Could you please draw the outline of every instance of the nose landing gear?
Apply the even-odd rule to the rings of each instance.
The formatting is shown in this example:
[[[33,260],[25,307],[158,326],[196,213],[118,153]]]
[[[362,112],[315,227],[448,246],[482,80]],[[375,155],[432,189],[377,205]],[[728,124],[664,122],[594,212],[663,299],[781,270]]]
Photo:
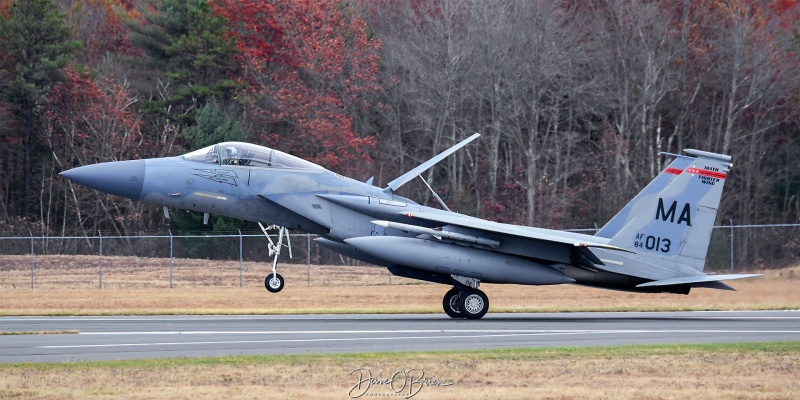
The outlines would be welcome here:
[[[269,292],[274,293],[280,292],[283,288],[285,282],[283,277],[277,273],[277,261],[283,247],[287,247],[289,252],[289,257],[292,258],[291,243],[287,228],[275,225],[270,225],[266,228],[259,222],[258,224],[265,235],[269,242],[268,246],[269,256],[274,256],[272,267],[272,273],[265,278],[265,287]],[[273,242],[268,233],[268,230],[272,230],[277,228],[278,232],[278,239],[277,243]],[[286,238],[286,244],[282,243],[285,236]]]

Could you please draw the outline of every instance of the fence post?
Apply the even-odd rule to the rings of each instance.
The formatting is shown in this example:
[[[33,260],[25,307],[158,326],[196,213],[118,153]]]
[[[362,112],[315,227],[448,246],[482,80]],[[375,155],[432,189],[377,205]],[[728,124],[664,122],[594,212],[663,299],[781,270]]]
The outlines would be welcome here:
[[[171,229],[168,229],[168,230],[170,237],[170,265],[169,282],[170,288],[173,288],[173,266],[174,262],[173,251],[173,236],[171,232]]]
[[[35,265],[34,246],[34,239],[32,233],[29,229],[31,248],[31,289],[34,289]]]
[[[731,273],[734,273],[734,228],[732,219],[729,220],[730,224],[730,259]]]
[[[243,277],[242,279],[243,271],[243,240],[241,230],[237,228],[237,229],[239,233],[239,254],[240,272],[239,276],[240,280],[240,288],[242,288],[242,283]]]
[[[310,271],[311,273],[310,264],[311,246],[310,233],[306,233],[307,241],[307,286],[310,287]]]
[[[102,289],[103,269],[102,270],[103,264],[102,256],[103,254],[103,239],[102,234],[99,229],[98,231],[99,239],[99,288]]]

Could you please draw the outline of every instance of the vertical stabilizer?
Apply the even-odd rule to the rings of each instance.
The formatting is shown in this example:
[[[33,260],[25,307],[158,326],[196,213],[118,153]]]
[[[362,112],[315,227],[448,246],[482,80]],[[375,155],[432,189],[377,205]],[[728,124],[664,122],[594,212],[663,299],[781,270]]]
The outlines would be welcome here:
[[[671,171],[678,175],[663,189],[648,199],[640,200],[635,209],[631,210],[625,224],[611,239],[609,244],[634,251],[641,257],[666,259],[702,271],[716,215],[727,174],[732,164],[730,156],[690,149],[684,151],[689,155],[695,157],[682,171]]]
[[[677,156],[666,168],[643,189],[622,209],[597,232],[596,236],[607,238],[611,238],[615,235],[632,219],[642,212],[649,202],[665,188],[685,170],[694,160],[694,158],[685,156]]]

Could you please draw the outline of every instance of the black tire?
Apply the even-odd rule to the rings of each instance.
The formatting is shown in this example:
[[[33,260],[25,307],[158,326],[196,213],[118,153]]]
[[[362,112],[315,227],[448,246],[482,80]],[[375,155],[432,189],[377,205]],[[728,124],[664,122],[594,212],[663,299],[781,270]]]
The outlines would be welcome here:
[[[455,288],[451,288],[444,296],[443,301],[443,308],[445,312],[449,317],[454,318],[462,318],[464,317],[460,311],[459,305],[459,301],[460,291]]]
[[[488,297],[481,291],[477,289],[463,289],[459,297],[459,306],[462,316],[468,319],[480,319],[486,314],[489,308],[489,304]]]
[[[270,292],[275,293],[279,292],[283,289],[284,285],[284,278],[279,274],[274,274],[275,278],[273,281],[273,275],[271,272],[265,279],[265,288]]]

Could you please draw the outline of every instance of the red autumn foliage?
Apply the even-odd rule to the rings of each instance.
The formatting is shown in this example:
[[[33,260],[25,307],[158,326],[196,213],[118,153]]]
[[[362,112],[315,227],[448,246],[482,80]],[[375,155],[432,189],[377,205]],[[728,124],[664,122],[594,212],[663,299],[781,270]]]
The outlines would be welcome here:
[[[255,95],[266,100],[257,106],[265,122],[266,130],[258,133],[259,139],[268,145],[285,150],[333,169],[352,170],[370,159],[368,153],[375,145],[374,137],[361,137],[354,129],[353,116],[377,105],[369,103],[370,95],[380,90],[377,80],[380,41],[368,37],[366,23],[356,15],[345,14],[340,3],[332,0],[285,0],[268,4],[252,1],[221,0],[217,5],[218,12],[230,20],[238,39],[244,65],[254,86]]]
[[[139,130],[139,122],[133,101],[124,87],[104,79],[99,82],[94,80],[88,73],[78,71],[72,66],[64,71],[65,81],[54,86],[49,94],[49,103],[45,112],[47,123],[46,135],[51,147],[55,149],[72,149],[73,154],[66,154],[67,157],[76,157],[84,164],[113,160],[147,157],[151,153]]]
[[[11,4],[14,2],[11,0],[0,0],[0,16],[7,18],[9,17],[10,10]]]
[[[275,3],[255,0],[218,0],[212,4],[216,12],[228,20],[232,28],[231,34],[237,38],[239,48],[245,60],[257,60],[262,63],[285,62],[287,60],[279,60],[277,54],[278,47],[282,41],[283,33],[282,27],[277,20],[277,11]],[[258,69],[252,72],[259,73],[264,71],[258,70],[261,64],[250,62],[244,66],[254,67]]]
[[[66,11],[68,23],[72,26],[77,38],[84,43],[83,52],[85,62],[94,66],[99,64],[107,53],[112,53],[130,56],[137,56],[141,54],[141,50],[132,44],[129,38],[127,28],[122,18],[135,18],[139,16],[131,1],[113,0],[77,0],[69,5]]]

